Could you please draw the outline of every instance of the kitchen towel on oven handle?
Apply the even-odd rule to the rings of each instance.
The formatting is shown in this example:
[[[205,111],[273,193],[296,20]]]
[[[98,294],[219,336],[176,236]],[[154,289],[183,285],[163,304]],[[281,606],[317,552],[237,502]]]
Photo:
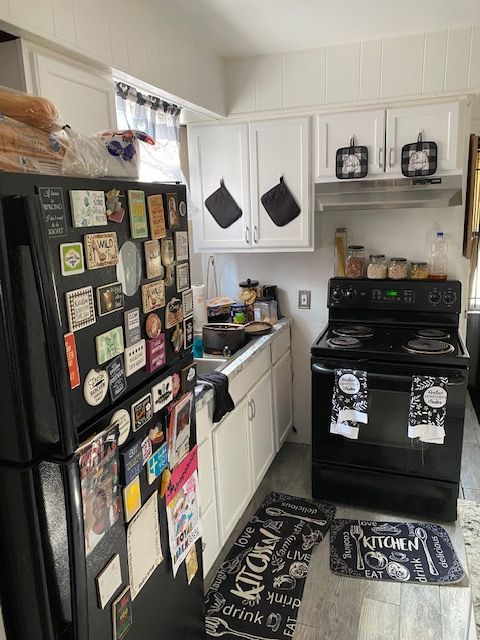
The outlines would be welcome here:
[[[367,372],[349,369],[336,369],[333,394],[332,399],[332,410],[330,432],[335,434],[342,435],[350,439],[358,439],[359,433],[358,423],[368,424],[368,412],[367,414],[368,399]]]
[[[444,444],[448,377],[441,377],[413,375],[409,410],[408,429],[408,437],[417,438],[422,442],[436,444]]]

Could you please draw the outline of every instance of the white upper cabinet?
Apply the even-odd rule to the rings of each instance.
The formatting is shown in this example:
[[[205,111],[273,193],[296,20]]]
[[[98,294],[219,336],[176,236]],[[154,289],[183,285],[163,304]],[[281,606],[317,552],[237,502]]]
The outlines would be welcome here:
[[[385,124],[385,109],[340,113],[325,115],[318,114],[315,119],[315,181],[331,180],[336,177],[336,155],[337,149],[348,146],[353,136],[355,145],[367,146],[368,150],[368,174],[381,174],[384,170],[384,146]]]
[[[190,165],[190,179],[192,199],[199,212],[193,217],[194,229],[194,245],[196,251],[208,250],[249,248],[251,235],[250,221],[248,154],[248,128],[245,123],[225,126],[209,126],[189,127],[188,141]],[[242,216],[230,226],[224,229],[216,221],[205,205],[205,200],[220,187],[221,179],[242,211]]]
[[[309,117],[269,120],[249,123],[250,178],[252,221],[253,228],[252,237],[253,247],[261,250],[308,248],[311,242],[311,210],[310,143]],[[293,195],[301,210],[297,217],[284,226],[277,226],[272,220],[261,202],[261,196],[278,184],[281,177]]]
[[[431,141],[436,143],[438,148],[438,154],[437,173],[455,173],[462,169],[461,155],[459,151],[459,120],[460,102],[441,102],[423,105],[387,109],[386,142],[386,173],[401,175],[401,150],[404,145],[415,142],[420,131],[424,142]]]

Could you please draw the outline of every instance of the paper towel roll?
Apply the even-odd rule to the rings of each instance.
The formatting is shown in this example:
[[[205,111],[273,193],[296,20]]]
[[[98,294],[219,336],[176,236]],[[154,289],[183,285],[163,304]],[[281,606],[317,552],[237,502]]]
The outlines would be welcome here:
[[[202,328],[204,324],[207,324],[208,319],[207,319],[206,292],[206,287],[202,284],[192,284],[193,302],[193,310],[194,332],[197,333],[202,333]]]

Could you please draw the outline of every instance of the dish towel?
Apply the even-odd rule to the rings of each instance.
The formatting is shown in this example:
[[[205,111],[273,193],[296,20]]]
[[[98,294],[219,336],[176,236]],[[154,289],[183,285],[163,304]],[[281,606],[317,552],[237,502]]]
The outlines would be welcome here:
[[[368,400],[367,372],[347,369],[337,369],[335,372],[335,378],[333,395],[332,400],[332,413],[331,418],[330,433],[341,435],[351,439],[358,439],[359,433],[358,423],[368,424],[367,404]]]
[[[409,438],[419,438],[421,442],[436,444],[444,444],[447,395],[447,389],[448,377],[421,376],[412,376],[412,383],[409,412],[408,433]]]
[[[213,422],[216,423],[220,421],[226,414],[234,409],[235,405],[229,393],[229,381],[227,376],[220,372],[213,371],[197,377],[197,383],[213,389],[214,395],[214,401]]]

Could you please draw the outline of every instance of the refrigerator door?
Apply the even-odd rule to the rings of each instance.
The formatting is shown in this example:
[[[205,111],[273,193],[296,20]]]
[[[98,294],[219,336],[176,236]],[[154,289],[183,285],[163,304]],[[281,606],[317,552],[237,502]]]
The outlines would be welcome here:
[[[84,394],[86,378],[91,370],[106,370],[109,364],[99,352],[102,344],[120,336],[126,338],[124,311],[139,308],[141,339],[148,340],[145,327],[149,303],[149,284],[165,281],[165,305],[154,310],[160,319],[165,340],[166,363],[152,373],[142,367],[127,377],[127,394],[153,380],[190,350],[190,344],[185,348],[184,333],[189,324],[182,321],[183,292],[189,285],[188,246],[185,187],[181,185],[136,183],[110,179],[101,180],[12,174],[2,174],[0,178],[0,310],[3,334],[0,338],[0,371],[7,382],[0,391],[0,399],[7,418],[0,445],[0,461],[27,463],[36,458],[68,458],[89,433],[93,422],[121,401],[122,396],[112,402],[109,392],[96,406],[87,403]],[[147,279],[147,249],[145,242],[151,240],[152,228],[148,221],[148,207],[144,223],[132,234],[134,223],[130,221],[129,195],[130,191],[143,192],[146,200],[153,195],[162,195],[166,225],[162,274]],[[74,226],[74,213],[71,205],[72,191],[108,192],[119,189],[119,201],[125,212],[122,220],[94,226]],[[84,262],[87,262],[88,234],[110,234],[124,257],[119,264],[97,268],[90,264],[66,276],[61,245],[72,244],[83,247]],[[67,310],[67,294],[90,287],[82,298],[89,308],[77,308],[77,314],[91,314],[92,324],[85,322],[72,327]],[[75,344],[80,379],[70,378],[67,362],[65,340]],[[119,282],[124,277],[129,283],[128,295],[113,301],[110,292],[102,288]],[[103,249],[94,243],[94,260],[101,261],[105,256]],[[169,302],[174,312],[165,314]],[[101,295],[110,295],[105,304]],[[49,192],[55,195],[48,200]]]

